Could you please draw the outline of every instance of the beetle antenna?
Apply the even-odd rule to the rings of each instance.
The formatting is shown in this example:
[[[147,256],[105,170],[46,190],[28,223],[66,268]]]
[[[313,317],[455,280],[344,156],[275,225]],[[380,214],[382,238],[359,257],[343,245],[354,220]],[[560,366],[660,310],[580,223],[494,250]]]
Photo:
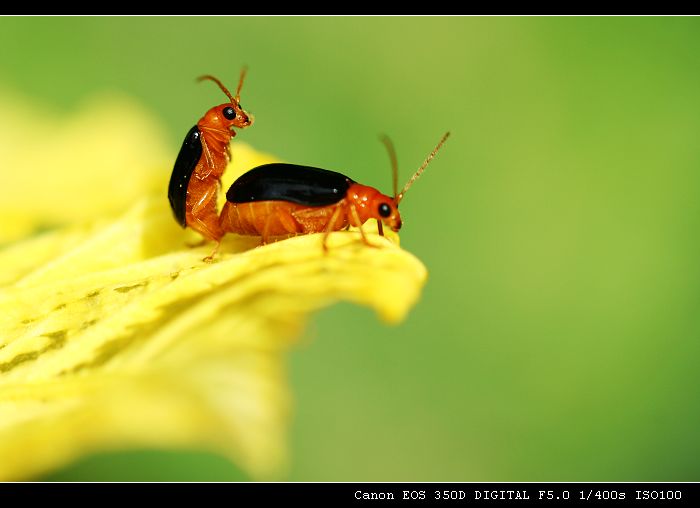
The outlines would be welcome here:
[[[221,90],[227,95],[231,102],[232,103],[239,101],[234,98],[229,91],[223,84],[220,80],[213,76],[209,75],[204,75],[197,78],[197,81],[211,80],[218,84]],[[245,72],[242,73],[241,81],[242,83],[242,78]],[[239,89],[241,84],[239,83]]]
[[[398,165],[397,158],[394,146],[391,140],[387,135],[384,134],[380,136],[381,142],[385,145],[390,159],[392,169],[393,185],[393,196],[396,197],[398,190]]]
[[[397,205],[402,200],[404,195],[411,186],[421,175],[424,170],[431,161],[450,135],[450,132],[446,132],[440,141],[427,158],[421,166],[408,181],[402,190],[399,194],[395,196],[395,201]]]
[[[247,66],[243,66],[241,70],[239,81],[236,91],[236,93],[235,97],[238,102],[240,102],[240,91],[242,87],[244,80],[245,77],[247,73]]]

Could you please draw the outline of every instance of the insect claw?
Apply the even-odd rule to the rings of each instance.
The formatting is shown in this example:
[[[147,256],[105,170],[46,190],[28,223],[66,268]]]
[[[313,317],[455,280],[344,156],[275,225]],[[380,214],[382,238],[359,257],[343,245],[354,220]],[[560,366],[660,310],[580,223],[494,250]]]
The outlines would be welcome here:
[[[215,247],[211,254],[202,260],[206,263],[212,263],[214,259],[214,258],[218,252],[220,246],[220,242],[221,241],[217,242]]]

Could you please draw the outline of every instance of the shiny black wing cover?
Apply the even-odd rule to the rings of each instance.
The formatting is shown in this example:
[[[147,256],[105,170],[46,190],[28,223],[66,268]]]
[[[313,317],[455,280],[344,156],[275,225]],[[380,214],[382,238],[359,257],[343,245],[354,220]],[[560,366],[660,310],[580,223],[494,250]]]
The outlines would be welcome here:
[[[182,227],[186,227],[186,201],[188,185],[192,174],[202,154],[201,134],[196,124],[187,134],[177,158],[171,176],[168,189],[168,197],[172,211],[177,221]]]
[[[283,163],[273,163],[256,167],[239,177],[231,186],[226,195],[228,201],[234,203],[244,203],[256,201],[286,201],[309,206],[323,206],[336,203],[344,198],[349,187],[354,181],[339,173],[319,168]]]

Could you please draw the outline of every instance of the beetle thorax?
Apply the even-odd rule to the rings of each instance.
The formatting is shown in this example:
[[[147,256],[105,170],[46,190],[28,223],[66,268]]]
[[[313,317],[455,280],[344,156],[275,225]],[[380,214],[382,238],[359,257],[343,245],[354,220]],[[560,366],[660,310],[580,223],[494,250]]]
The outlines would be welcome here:
[[[373,218],[381,221],[394,230],[398,230],[401,226],[401,219],[397,208],[392,198],[381,193],[375,188],[355,183],[351,185],[347,192],[347,197],[349,204],[354,206],[358,213],[360,220],[363,224],[368,220]],[[382,204],[388,205],[390,209],[390,214],[385,217],[380,215],[379,209]]]

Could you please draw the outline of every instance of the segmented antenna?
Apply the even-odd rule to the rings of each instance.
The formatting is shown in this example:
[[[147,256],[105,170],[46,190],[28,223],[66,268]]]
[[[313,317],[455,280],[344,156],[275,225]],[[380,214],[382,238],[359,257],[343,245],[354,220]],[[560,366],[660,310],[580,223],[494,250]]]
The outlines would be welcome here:
[[[380,137],[381,142],[385,145],[390,159],[392,169],[393,185],[393,196],[396,197],[398,189],[398,165],[397,158],[394,146],[391,140],[387,135],[383,134]]]
[[[211,75],[204,75],[197,78],[197,81],[201,81],[208,80],[214,81],[227,96],[230,99],[231,103],[236,103],[237,105],[240,101],[240,91],[242,87],[247,71],[247,67],[245,65],[241,71],[238,85],[236,91],[236,95],[232,96],[228,89],[226,88],[220,80],[215,77]]]
[[[236,91],[236,95],[235,97],[237,101],[240,101],[240,91],[242,87],[244,80],[245,77],[247,73],[247,66],[244,66],[241,70],[239,81]]]
[[[450,135],[450,132],[446,132],[440,141],[424,162],[421,166],[408,181],[400,193],[394,198],[397,205],[402,200],[404,196],[407,191],[411,186],[421,175],[424,170],[431,161]]]

